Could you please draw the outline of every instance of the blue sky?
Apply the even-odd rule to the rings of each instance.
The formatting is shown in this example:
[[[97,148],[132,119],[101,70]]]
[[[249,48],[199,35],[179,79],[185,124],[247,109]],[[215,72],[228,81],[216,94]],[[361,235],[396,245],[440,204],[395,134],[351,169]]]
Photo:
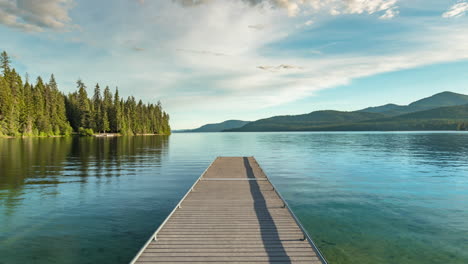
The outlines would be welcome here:
[[[197,0],[158,1],[154,0],[0,0],[0,47],[12,55],[15,66],[23,76],[27,72],[32,80],[40,75],[46,78],[54,73],[62,91],[69,92],[76,90],[76,81],[79,77],[87,84],[90,93],[96,83],[114,88],[118,86],[122,96],[132,95],[147,102],[161,101],[171,116],[171,126],[176,129],[197,127],[203,124],[233,119],[254,120],[275,115],[305,113],[323,109],[352,110],[389,103],[407,104],[415,100],[446,90],[468,94],[468,1],[445,0]]]

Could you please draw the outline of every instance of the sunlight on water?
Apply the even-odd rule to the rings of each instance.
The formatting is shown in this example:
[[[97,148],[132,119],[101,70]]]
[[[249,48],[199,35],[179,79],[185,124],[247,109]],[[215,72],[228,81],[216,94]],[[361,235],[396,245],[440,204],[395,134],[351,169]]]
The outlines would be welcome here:
[[[216,156],[254,156],[282,193],[331,263],[468,263],[468,134],[464,133],[208,133],[204,134],[175,134],[169,137],[150,136],[111,138],[70,138],[0,139],[0,263],[128,263],[186,191]]]

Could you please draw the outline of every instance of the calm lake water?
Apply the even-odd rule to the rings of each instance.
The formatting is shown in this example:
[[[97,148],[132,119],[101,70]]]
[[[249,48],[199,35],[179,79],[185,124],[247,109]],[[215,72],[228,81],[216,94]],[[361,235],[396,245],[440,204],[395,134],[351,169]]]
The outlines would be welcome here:
[[[221,133],[195,134],[175,134],[169,137],[153,136],[109,138],[62,138],[0,139],[0,263],[128,263],[189,188],[216,156],[254,156],[287,200],[330,263],[422,263],[468,263],[468,133]]]

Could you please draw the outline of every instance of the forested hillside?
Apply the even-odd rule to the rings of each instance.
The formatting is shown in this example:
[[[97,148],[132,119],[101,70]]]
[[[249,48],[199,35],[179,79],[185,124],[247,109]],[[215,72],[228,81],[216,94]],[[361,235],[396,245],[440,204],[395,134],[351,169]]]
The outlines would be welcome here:
[[[468,104],[468,95],[460,94],[452,92],[446,91],[431,96],[426,98],[421,99],[411,103],[408,105],[403,105],[389,104],[381,106],[374,107],[370,107],[360,110],[360,112],[364,112],[381,113],[390,116],[395,116],[410,113],[432,109],[443,107],[455,106]]]
[[[207,124],[195,129],[191,129],[178,131],[176,132],[181,132],[185,133],[190,132],[222,132],[223,130],[239,128],[251,122],[249,121],[235,120],[229,120],[219,123]]]
[[[240,131],[244,132],[251,131],[298,131],[307,130],[313,127],[319,127],[337,124],[355,122],[385,117],[383,115],[378,113],[356,112],[348,112],[329,110],[325,110],[323,111],[317,111],[306,114],[299,115],[277,116],[258,120],[247,124],[243,127],[225,131]]]
[[[113,94],[107,86],[101,94],[101,87],[97,84],[94,88],[93,96],[88,96],[87,88],[81,80],[77,80],[77,91],[67,95],[59,91],[53,74],[47,83],[40,76],[33,84],[27,79],[23,81],[19,74],[10,65],[11,61],[6,52],[2,52],[0,59],[2,73],[0,77],[0,136],[51,136],[70,135],[74,131],[89,135],[95,133],[103,132],[110,133],[119,133],[124,135],[145,134],[170,134],[169,115],[163,111],[161,104],[144,104],[140,99],[138,103],[132,95],[125,100],[120,98],[117,88]]]
[[[376,113],[375,117],[369,116],[356,116],[356,113],[365,113],[362,112],[317,111],[306,115],[292,116],[282,116],[259,120],[248,124],[240,128],[226,131],[237,131],[241,132],[252,131],[260,132],[261,131],[412,131],[435,130],[468,130],[468,105],[460,105],[458,106],[443,107],[396,116],[387,117],[384,115]],[[330,122],[323,122],[326,118]],[[315,116],[312,120],[311,116]]]

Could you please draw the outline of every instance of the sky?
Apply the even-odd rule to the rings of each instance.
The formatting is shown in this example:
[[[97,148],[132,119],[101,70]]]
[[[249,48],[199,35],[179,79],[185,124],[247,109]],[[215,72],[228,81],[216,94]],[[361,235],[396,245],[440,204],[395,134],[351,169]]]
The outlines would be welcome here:
[[[230,119],[255,120],[276,115],[300,114],[329,109],[349,111],[390,103],[405,104],[442,91],[450,91],[468,94],[468,0],[98,0],[0,0],[0,49],[9,52],[17,71],[33,80],[38,76],[48,79],[53,72],[62,91],[66,93],[75,91],[77,79],[84,80],[90,94],[96,83],[118,89],[122,96],[134,95],[136,99],[154,103],[161,99],[163,107],[170,114],[172,129],[194,128],[204,124],[219,122]]]

